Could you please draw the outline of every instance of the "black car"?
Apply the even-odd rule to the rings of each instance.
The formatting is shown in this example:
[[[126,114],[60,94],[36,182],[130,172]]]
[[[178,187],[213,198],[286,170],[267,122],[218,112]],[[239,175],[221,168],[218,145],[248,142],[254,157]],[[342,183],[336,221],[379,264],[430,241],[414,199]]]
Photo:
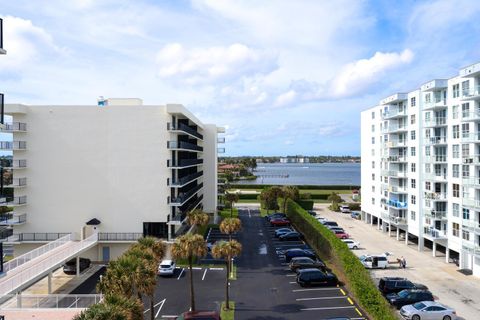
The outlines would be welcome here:
[[[431,292],[426,290],[410,289],[406,289],[401,291],[397,294],[398,293],[393,293],[386,295],[388,302],[393,305],[398,309],[404,306],[416,303],[422,301],[435,301]]]
[[[303,287],[304,286],[312,286],[323,285],[332,286],[337,285],[338,281],[335,275],[332,273],[317,269],[310,268],[308,269],[303,269],[298,271],[296,279],[296,282]]]
[[[384,296],[391,293],[397,293],[405,289],[412,289],[429,290],[425,285],[414,283],[405,278],[397,277],[384,277],[380,279],[378,287]]]
[[[302,239],[303,235],[295,231],[291,231],[293,232],[290,232],[283,234],[279,236],[279,240],[283,241],[292,240],[298,240]]]
[[[264,218],[266,218],[268,222],[269,221],[273,219],[286,218],[286,214],[282,213],[274,213],[269,215],[268,215]]]
[[[76,263],[76,258],[70,260],[63,265],[63,270],[65,274],[74,275],[75,275],[77,270]],[[84,258],[80,258],[80,272],[81,272],[90,267],[90,263],[91,263],[90,259]]]
[[[295,272],[302,269],[313,268],[322,269],[323,271],[326,267],[326,266],[324,262],[320,260],[316,260],[306,257],[296,257],[291,259],[289,266],[290,270]]]
[[[315,254],[312,250],[306,249],[299,249],[293,248],[295,249],[289,249],[285,251],[285,258],[286,262],[290,262],[292,258],[297,257],[308,257],[314,259],[316,259],[316,255]]]
[[[322,224],[327,227],[328,226],[338,226],[337,222],[333,221],[321,221],[321,225]]]
[[[307,213],[312,216],[315,217],[316,216],[316,212],[312,210],[308,210]]]
[[[314,252],[310,246],[306,244],[298,244],[298,245],[291,246],[293,245],[288,245],[288,247],[281,247],[276,248],[276,253],[279,255],[285,255],[287,250],[296,249],[304,249],[309,251],[313,254]]]
[[[280,228],[275,230],[275,237],[278,237],[283,234],[295,231],[294,229],[290,228]]]

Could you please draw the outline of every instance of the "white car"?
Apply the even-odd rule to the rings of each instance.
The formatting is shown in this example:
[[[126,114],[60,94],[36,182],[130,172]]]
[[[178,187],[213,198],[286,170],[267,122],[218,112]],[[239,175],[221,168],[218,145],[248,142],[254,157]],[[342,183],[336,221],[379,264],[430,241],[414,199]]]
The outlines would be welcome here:
[[[356,241],[355,241],[352,239],[343,239],[340,241],[342,241],[347,244],[347,245],[349,249],[353,249],[355,250],[359,248],[360,247],[360,243]]]
[[[175,262],[172,260],[163,260],[160,264],[159,268],[158,269],[158,274],[161,276],[170,276],[174,274],[176,266]]]
[[[343,206],[340,206],[340,211],[343,213],[351,213],[351,211],[349,207],[350,206],[345,205],[341,205]]]
[[[454,320],[458,319],[455,310],[445,306],[437,302],[431,301],[422,301],[412,305],[408,305],[404,306],[400,309],[400,313],[404,319],[415,320]]]

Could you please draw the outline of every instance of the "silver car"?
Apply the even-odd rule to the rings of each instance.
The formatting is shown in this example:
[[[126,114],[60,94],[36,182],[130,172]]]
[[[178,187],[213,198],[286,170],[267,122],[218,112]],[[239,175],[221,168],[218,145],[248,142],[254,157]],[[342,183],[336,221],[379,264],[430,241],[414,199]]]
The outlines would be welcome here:
[[[457,318],[456,312],[452,309],[441,304],[437,302],[431,301],[422,301],[412,305],[408,305],[404,306],[400,309],[400,313],[404,319],[419,320],[456,320]]]

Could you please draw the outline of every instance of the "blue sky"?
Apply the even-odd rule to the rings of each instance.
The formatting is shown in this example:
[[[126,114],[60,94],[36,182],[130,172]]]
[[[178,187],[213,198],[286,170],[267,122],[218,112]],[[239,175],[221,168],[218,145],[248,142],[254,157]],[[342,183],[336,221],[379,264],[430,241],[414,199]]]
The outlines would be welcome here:
[[[454,76],[462,66],[480,61],[480,1],[353,1],[349,0],[327,1],[242,1],[220,0],[165,1],[129,0],[82,0],[16,1],[0,0],[0,14],[4,19],[4,47],[9,54],[0,58],[0,87],[6,95],[6,103],[49,104],[95,104],[98,96],[113,97],[140,97],[148,104],[182,103],[202,120],[227,127],[226,155],[360,155],[360,112],[392,93],[412,90],[430,79]]]

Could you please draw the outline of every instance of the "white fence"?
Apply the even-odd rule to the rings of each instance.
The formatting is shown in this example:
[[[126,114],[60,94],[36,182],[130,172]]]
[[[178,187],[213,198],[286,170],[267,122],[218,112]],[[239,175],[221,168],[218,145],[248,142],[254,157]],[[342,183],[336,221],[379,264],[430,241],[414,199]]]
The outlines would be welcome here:
[[[80,252],[94,245],[98,240],[98,234],[96,233],[82,241],[76,242],[71,242],[59,251],[50,255],[48,254],[44,259],[37,262],[33,265],[29,267],[17,269],[14,269],[0,280],[0,297],[14,291],[31,281],[55,267],[76,256]]]
[[[54,308],[58,309],[63,308],[87,308],[92,305],[101,302],[103,295],[99,294],[81,294],[77,295],[65,294],[51,294],[47,295],[43,294],[13,294],[2,297],[3,302],[0,308],[0,310],[12,310],[25,308],[26,309],[50,309]]]
[[[70,235],[65,236],[40,247],[11,260],[4,264],[4,272],[7,272],[11,270],[48,252],[72,240],[72,234],[68,234]]]

